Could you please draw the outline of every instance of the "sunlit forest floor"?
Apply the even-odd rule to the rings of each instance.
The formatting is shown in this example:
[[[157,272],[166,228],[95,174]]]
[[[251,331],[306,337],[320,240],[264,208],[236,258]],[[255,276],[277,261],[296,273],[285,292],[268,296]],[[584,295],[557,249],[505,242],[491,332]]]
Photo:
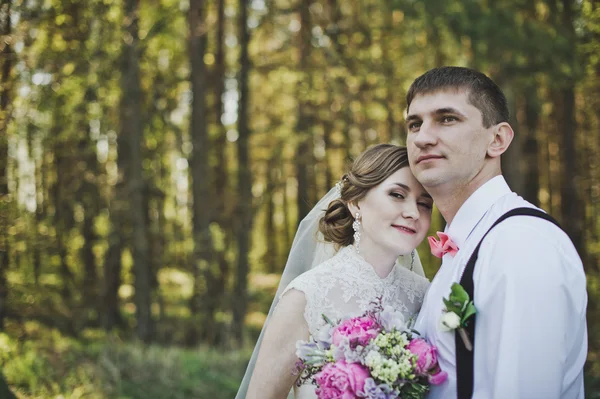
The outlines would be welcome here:
[[[251,351],[223,351],[207,348],[182,349],[151,346],[121,341],[116,335],[106,336],[100,332],[92,330],[86,331],[83,339],[75,340],[34,322],[28,322],[23,325],[9,325],[6,333],[0,333],[0,354],[4,376],[18,398],[56,398],[73,399],[77,398],[160,399],[198,398],[213,399],[233,399]],[[600,370],[589,370],[586,375],[586,398],[600,398]]]
[[[17,398],[62,398],[66,399],[85,398],[117,398],[121,399],[150,398],[172,399],[193,398],[230,399],[234,397],[251,351],[233,351],[225,352],[207,348],[188,349],[166,348],[121,341],[117,336],[105,336],[93,331],[88,331],[84,340],[76,340],[63,336],[55,330],[49,330],[36,323],[28,323],[23,327],[19,327],[21,335],[17,337],[6,333],[0,333],[0,354],[3,374]]]

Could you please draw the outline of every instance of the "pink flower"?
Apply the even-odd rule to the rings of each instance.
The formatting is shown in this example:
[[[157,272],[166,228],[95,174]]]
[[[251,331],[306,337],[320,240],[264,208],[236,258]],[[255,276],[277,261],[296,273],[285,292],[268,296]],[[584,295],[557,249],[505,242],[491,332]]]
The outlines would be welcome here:
[[[379,331],[379,327],[373,319],[369,317],[357,317],[346,320],[333,330],[332,343],[337,346],[341,343],[344,338],[348,339],[351,345],[357,345],[366,346],[372,338],[376,337]]]
[[[416,370],[417,374],[424,374],[437,365],[437,348],[434,346],[429,344],[425,339],[421,338],[418,338],[411,340],[407,347],[408,350],[417,356]]]
[[[433,385],[439,385],[446,381],[448,376],[446,372],[442,370],[438,367],[432,375],[431,373],[428,377],[429,382]]]
[[[437,234],[440,239],[439,241],[432,236],[428,237],[428,240],[432,254],[438,258],[442,258],[444,254],[448,253],[452,256],[455,256],[458,251],[458,247],[446,233],[441,232],[437,232]]]
[[[369,378],[369,372],[361,365],[357,363],[346,363],[344,360],[339,362],[327,364],[315,377],[318,387],[316,390],[317,397],[320,399],[354,399],[358,397],[358,393],[364,391],[365,380]]]

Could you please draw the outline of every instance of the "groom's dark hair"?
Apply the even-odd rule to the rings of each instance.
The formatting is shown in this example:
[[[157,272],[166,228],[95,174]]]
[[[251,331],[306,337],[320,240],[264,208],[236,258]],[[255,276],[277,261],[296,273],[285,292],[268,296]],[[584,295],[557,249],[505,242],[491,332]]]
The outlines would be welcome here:
[[[438,91],[450,89],[457,90],[466,90],[469,103],[477,108],[481,111],[484,127],[488,128],[493,125],[503,122],[508,122],[509,118],[509,112],[506,98],[499,86],[483,73],[472,69],[462,67],[450,66],[445,66],[432,69],[419,77],[413,82],[408,91],[406,100],[408,109],[413,99],[420,94],[430,94]]]

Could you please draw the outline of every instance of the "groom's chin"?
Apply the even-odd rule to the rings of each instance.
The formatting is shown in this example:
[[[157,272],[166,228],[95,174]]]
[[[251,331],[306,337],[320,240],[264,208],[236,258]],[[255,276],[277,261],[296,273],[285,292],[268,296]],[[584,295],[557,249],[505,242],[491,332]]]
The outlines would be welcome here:
[[[444,183],[445,179],[444,172],[439,168],[427,168],[429,169],[416,170],[415,177],[419,182],[426,190],[430,187],[435,187]]]

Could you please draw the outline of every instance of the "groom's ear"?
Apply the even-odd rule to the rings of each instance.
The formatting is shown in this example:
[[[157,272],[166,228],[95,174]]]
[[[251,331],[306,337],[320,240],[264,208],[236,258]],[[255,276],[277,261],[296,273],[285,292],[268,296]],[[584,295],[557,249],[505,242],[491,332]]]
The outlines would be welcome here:
[[[514,137],[514,132],[511,126],[507,122],[503,122],[496,125],[492,128],[493,138],[488,147],[487,152],[488,157],[495,158],[501,156],[508,148],[512,141]]]

